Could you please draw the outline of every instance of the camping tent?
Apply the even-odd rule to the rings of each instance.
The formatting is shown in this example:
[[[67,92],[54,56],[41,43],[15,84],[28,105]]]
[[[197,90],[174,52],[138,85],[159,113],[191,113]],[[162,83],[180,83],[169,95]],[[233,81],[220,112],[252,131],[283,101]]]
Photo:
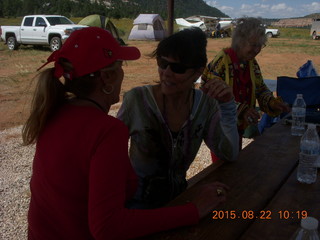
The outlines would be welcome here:
[[[119,31],[115,26],[110,19],[104,16],[96,14],[92,15],[90,15],[82,19],[78,24],[85,25],[89,26],[100,27],[107,30],[117,39],[122,41],[122,40],[119,35]]]
[[[160,40],[164,38],[165,36],[164,22],[160,15],[158,14],[141,14],[134,20],[133,25],[134,25],[132,29],[128,38],[130,40]]]

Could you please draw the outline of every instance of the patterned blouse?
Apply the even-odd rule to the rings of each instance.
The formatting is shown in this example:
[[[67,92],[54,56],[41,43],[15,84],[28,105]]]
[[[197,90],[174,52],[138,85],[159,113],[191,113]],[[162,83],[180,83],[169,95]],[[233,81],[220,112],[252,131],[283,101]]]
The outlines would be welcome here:
[[[239,138],[237,130],[236,103],[233,100],[227,103],[219,103],[214,99],[210,98],[200,90],[194,88],[194,101],[190,116],[175,137],[174,137],[161,113],[153,96],[152,85],[135,88],[126,93],[117,117],[121,120],[128,126],[131,139],[130,144],[130,156],[131,162],[139,178],[139,185],[135,203],[132,204],[128,207],[137,208],[152,208],[161,206],[166,203],[186,189],[186,173],[189,167],[194,160],[201,145],[202,141],[221,159],[227,161],[232,161],[236,160],[239,149],[238,144]]]
[[[261,73],[259,65],[255,59],[249,61],[245,64],[232,62],[231,58],[227,52],[230,52],[230,48],[221,50],[212,61],[206,67],[202,76],[202,81],[205,82],[210,81],[216,75],[220,76],[227,84],[233,88],[234,94],[236,98],[238,118],[238,126],[242,126],[242,115],[247,108],[256,106],[256,99],[258,102],[259,106],[262,111],[273,117],[277,116],[281,113],[278,111],[273,111],[270,107],[278,100],[274,97],[272,93],[265,84]],[[243,94],[243,86],[240,86],[245,82],[240,80],[241,76],[247,80],[248,84],[245,88],[247,92]]]

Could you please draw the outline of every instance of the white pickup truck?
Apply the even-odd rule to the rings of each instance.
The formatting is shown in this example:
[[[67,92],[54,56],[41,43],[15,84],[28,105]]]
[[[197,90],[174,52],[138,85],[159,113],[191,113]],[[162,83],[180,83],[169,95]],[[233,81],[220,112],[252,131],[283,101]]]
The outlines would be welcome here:
[[[22,21],[21,26],[1,26],[0,32],[1,34],[1,40],[5,42],[10,50],[15,50],[21,45],[49,45],[52,52],[61,48],[62,44],[69,36],[73,31],[88,26],[74,24],[71,20],[63,16],[57,15],[29,15],[24,17]]]
[[[276,37],[280,36],[280,32],[279,29],[276,29],[266,28],[266,31],[265,32],[268,38]]]

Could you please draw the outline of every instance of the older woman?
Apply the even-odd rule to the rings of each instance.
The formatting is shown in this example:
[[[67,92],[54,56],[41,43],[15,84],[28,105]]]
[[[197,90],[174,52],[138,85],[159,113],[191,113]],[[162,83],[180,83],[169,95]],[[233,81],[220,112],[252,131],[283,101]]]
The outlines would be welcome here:
[[[128,205],[133,208],[153,208],[162,206],[186,189],[187,183],[185,178],[187,170],[195,158],[202,142],[204,140],[208,147],[222,159],[228,161],[233,161],[237,158],[238,150],[238,137],[236,123],[236,107],[231,89],[221,79],[216,79],[204,86],[204,91],[194,89],[194,83],[201,75],[207,62],[206,49],[206,35],[198,28],[189,28],[171,35],[160,42],[153,54],[157,62],[160,81],[155,85],[149,85],[135,88],[125,94],[122,106],[117,116],[129,127],[131,140],[130,157],[132,164],[139,178],[139,188],[134,200]]]
[[[184,205],[174,207],[149,210],[132,210],[125,207],[126,202],[134,195],[137,187],[137,178],[130,164],[128,153],[128,129],[121,121],[107,114],[111,105],[119,101],[119,95],[124,75],[121,61],[138,59],[141,55],[137,48],[120,46],[110,33],[100,28],[90,27],[72,33],[60,50],[54,53],[48,58],[48,62],[55,62],[54,67],[44,70],[40,75],[32,106],[32,112],[23,129],[23,139],[25,144],[37,143],[33,166],[33,172],[30,185],[31,189],[31,198],[28,219],[28,240],[52,239],[67,240],[130,239],[167,229],[196,223],[226,198],[223,194],[227,188],[224,184],[216,183],[203,186],[199,194]]]
[[[266,45],[267,39],[265,32],[265,28],[260,19],[250,17],[238,18],[232,37],[232,43],[230,48],[226,48],[219,52],[213,60],[206,67],[202,76],[203,83],[211,82],[217,74],[230,86],[232,87],[237,105],[238,123],[238,129],[240,142],[240,149],[242,144],[241,140],[245,129],[251,124],[256,124],[260,117],[259,113],[255,109],[257,99],[260,109],[271,116],[277,116],[283,112],[287,112],[290,110],[286,104],[282,102],[280,98],[275,98],[272,93],[265,84],[258,63],[255,58]]]

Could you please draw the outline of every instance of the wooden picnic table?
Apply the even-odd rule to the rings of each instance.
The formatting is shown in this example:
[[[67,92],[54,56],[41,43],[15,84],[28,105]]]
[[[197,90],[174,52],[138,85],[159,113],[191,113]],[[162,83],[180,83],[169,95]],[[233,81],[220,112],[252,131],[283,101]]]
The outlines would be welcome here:
[[[315,184],[302,184],[297,181],[297,171],[300,137],[291,136],[290,125],[286,125],[281,121],[265,131],[263,135],[258,137],[250,144],[240,152],[238,160],[232,163],[224,163],[219,166],[211,165],[194,177],[196,183],[173,201],[169,205],[176,205],[187,202],[191,195],[197,194],[196,187],[207,182],[220,181],[231,187],[228,193],[227,201],[216,209],[198,224],[194,226],[186,227],[163,232],[149,236],[144,239],[155,239],[207,240],[211,239],[225,240],[278,239],[289,239],[299,226],[302,217],[312,216],[320,220],[320,173]]]

